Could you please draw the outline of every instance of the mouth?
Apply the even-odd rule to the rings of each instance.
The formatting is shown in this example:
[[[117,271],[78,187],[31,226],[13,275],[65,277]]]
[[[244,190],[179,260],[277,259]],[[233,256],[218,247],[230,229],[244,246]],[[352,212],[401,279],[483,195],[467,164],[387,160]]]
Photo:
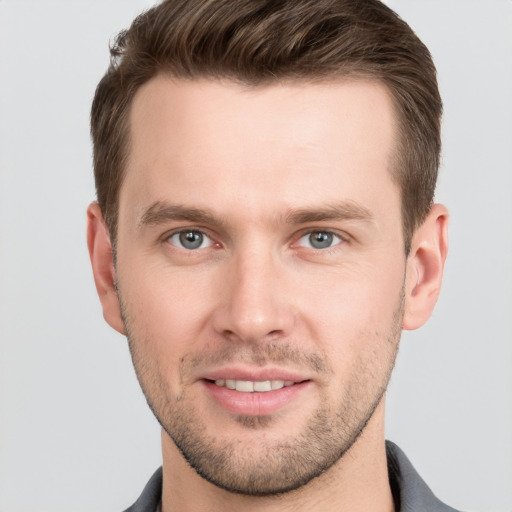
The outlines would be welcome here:
[[[293,403],[296,404],[299,397],[305,398],[308,389],[312,389],[313,381],[300,376],[285,372],[278,376],[271,374],[279,372],[267,372],[267,374],[249,375],[250,372],[221,372],[225,375],[210,375],[202,379],[205,391],[215,404],[228,412],[248,416],[262,416],[277,413]],[[224,373],[236,373],[228,376]]]
[[[295,386],[296,382],[288,380],[276,380],[254,381],[246,380],[224,379],[218,379],[214,381],[209,381],[217,386],[246,393],[263,393],[281,389],[285,387]]]

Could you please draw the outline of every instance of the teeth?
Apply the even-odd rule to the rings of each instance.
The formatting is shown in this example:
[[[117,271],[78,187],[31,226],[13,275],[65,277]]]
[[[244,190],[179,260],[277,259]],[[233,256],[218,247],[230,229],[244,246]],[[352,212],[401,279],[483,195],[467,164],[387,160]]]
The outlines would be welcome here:
[[[293,385],[294,381],[273,380],[271,381],[249,381],[226,379],[220,379],[215,381],[215,385],[242,392],[265,392],[279,389]]]
[[[254,391],[259,392],[264,392],[271,391],[272,389],[271,381],[264,381],[262,382],[254,382],[253,387]]]
[[[254,383],[250,381],[242,381],[236,380],[235,383],[235,388],[237,391],[246,392],[254,392]]]

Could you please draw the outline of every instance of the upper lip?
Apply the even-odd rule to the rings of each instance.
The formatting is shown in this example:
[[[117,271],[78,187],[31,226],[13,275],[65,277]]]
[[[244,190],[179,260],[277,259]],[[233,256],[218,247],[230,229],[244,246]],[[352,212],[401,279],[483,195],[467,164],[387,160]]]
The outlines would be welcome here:
[[[276,380],[298,382],[310,380],[310,376],[293,370],[267,367],[268,368],[245,368],[233,366],[216,369],[207,372],[200,378],[207,380],[215,381],[216,380],[224,380],[228,379],[237,380],[259,382]]]

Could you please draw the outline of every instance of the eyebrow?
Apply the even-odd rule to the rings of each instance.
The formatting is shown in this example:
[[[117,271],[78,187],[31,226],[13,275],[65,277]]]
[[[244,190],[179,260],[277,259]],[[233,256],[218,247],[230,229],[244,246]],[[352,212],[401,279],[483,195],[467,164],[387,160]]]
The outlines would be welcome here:
[[[293,209],[288,212],[285,217],[287,223],[292,224],[303,224],[311,222],[332,221],[348,220],[361,221],[371,223],[374,218],[371,212],[365,207],[353,201],[344,201],[327,205],[320,208],[309,208]]]
[[[327,221],[339,220],[373,222],[373,216],[367,208],[353,201],[346,201],[338,203],[329,204],[318,208],[294,208],[287,211],[284,216],[284,222],[291,225]],[[172,204],[162,201],[156,201],[144,211],[139,222],[141,228],[158,225],[171,221],[183,221],[202,224],[224,226],[228,223],[216,217],[204,209]]]
[[[162,201],[156,201],[144,211],[139,222],[139,227],[145,227],[159,225],[171,221],[185,221],[193,223],[225,225],[225,223],[205,210],[194,207],[188,207],[181,205],[170,204]]]

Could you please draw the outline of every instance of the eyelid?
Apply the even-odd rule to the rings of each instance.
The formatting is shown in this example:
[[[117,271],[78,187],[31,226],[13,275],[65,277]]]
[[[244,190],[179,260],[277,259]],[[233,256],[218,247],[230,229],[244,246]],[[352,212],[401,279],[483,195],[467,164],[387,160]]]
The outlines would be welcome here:
[[[184,232],[195,232],[199,233],[210,241],[207,247],[203,247],[202,249],[218,244],[212,235],[208,233],[208,231],[202,228],[194,226],[184,226],[165,232],[160,238],[161,241],[168,243],[174,247],[187,251],[195,251],[192,249],[188,249],[171,242],[170,240],[173,236],[178,235]],[[196,252],[199,248],[195,250]]]
[[[294,235],[292,245],[297,245],[298,241],[304,237],[313,233],[318,232],[328,233],[340,239],[341,241],[326,249],[323,249],[323,251],[334,248],[342,242],[348,243],[352,237],[345,232],[341,232],[337,229],[317,227],[309,227],[303,229]],[[165,232],[159,239],[162,242],[170,243],[169,239],[173,236],[180,233],[188,231],[193,231],[201,233],[202,235],[210,240],[209,246],[214,245],[220,246],[225,245],[218,241],[218,237],[209,230],[198,226],[181,226]],[[176,247],[180,248],[174,244],[170,244]],[[322,249],[314,249],[318,251]]]
[[[316,227],[312,228],[307,228],[301,231],[295,236],[295,240],[293,245],[298,245],[299,241],[305,237],[310,235],[313,233],[324,233],[332,235],[340,240],[339,242],[333,243],[333,245],[323,249],[319,249],[312,247],[299,246],[307,249],[311,249],[317,251],[328,251],[335,248],[341,244],[342,242],[345,243],[349,242],[350,237],[347,233],[339,231],[335,229]]]

